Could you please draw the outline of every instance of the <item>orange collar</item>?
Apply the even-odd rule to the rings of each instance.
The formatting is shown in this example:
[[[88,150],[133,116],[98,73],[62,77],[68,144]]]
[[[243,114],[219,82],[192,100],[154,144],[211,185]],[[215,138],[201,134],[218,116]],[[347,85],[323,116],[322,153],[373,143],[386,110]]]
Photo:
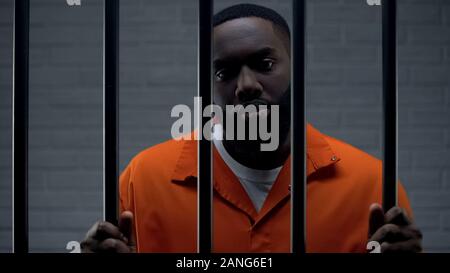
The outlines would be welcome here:
[[[322,133],[309,124],[307,124],[306,134],[307,142],[307,176],[308,176],[320,169],[333,164],[340,160],[331,148]],[[197,140],[184,140],[184,142],[180,156],[178,160],[172,177],[172,181],[181,182],[187,181],[189,177],[197,177]],[[290,157],[286,161],[286,162],[290,162]],[[191,136],[195,136],[193,132]]]

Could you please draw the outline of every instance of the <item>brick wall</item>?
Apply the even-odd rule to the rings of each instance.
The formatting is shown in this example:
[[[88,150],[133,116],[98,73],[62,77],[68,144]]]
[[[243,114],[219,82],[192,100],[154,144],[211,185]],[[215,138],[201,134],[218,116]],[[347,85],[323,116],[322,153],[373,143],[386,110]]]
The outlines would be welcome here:
[[[67,241],[81,239],[89,226],[102,216],[102,0],[81,0],[81,7],[68,7],[64,0],[31,0],[30,67],[30,245],[33,252],[64,252]],[[418,224],[424,232],[425,251],[450,251],[450,2],[445,0],[399,0],[399,122],[400,176],[409,194]],[[120,157],[121,169],[140,150],[169,138],[171,125],[170,110],[174,104],[183,103],[191,105],[196,91],[197,1],[169,0],[121,0],[120,73],[121,110],[120,115]],[[381,7],[368,7],[365,0],[308,0],[308,120],[324,132],[344,140],[378,157],[381,153]],[[6,252],[11,250],[11,122],[12,36],[13,0],[0,0],[0,251]],[[247,1],[259,3],[276,9],[291,21],[290,1],[284,0]],[[221,0],[214,5],[219,9],[241,1]]]

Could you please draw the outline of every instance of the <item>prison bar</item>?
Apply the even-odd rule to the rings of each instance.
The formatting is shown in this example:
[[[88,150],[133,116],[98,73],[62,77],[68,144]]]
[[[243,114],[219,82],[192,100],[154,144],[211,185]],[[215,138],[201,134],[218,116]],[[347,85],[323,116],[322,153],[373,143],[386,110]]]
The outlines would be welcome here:
[[[118,211],[118,176],[119,168],[118,153],[119,149],[118,140],[118,135],[119,86],[119,0],[108,0],[104,2],[104,66],[103,73],[104,87],[103,91],[104,101],[104,150],[103,154],[104,158],[104,172],[103,176],[104,194],[104,219],[109,222],[113,223],[117,223]]]
[[[398,142],[398,121],[397,102],[398,96],[397,73],[397,0],[382,0],[382,41],[383,61],[382,65],[383,75],[383,154],[383,208],[385,212],[397,205],[397,202],[398,156],[397,146]]]
[[[291,253],[305,253],[306,249],[306,230],[305,226],[306,208],[306,139],[305,135],[306,131],[305,76],[305,62],[306,34],[305,28],[306,16],[306,5],[305,0],[292,0],[293,8],[293,13],[292,62],[292,91],[291,95],[292,99],[291,103],[292,119],[291,123],[292,133],[291,139],[292,159],[291,177],[292,181],[291,190]]]
[[[13,57],[13,118],[12,122],[13,126],[12,165],[12,173],[13,209],[12,248],[12,252],[17,253],[27,253],[29,249],[28,232],[28,133],[29,93],[29,0],[16,0],[14,6],[14,37],[13,46],[14,50]]]
[[[199,139],[198,164],[199,179],[198,180],[198,223],[197,230],[198,252],[204,254],[211,253],[212,247],[212,156],[212,142],[201,136],[202,130],[209,120],[209,118],[202,115],[203,109],[199,109],[200,117],[195,118],[201,118],[200,128],[198,128]],[[203,105],[212,105],[212,37],[212,26],[213,0],[199,0],[199,21],[198,76],[199,96],[201,97]]]

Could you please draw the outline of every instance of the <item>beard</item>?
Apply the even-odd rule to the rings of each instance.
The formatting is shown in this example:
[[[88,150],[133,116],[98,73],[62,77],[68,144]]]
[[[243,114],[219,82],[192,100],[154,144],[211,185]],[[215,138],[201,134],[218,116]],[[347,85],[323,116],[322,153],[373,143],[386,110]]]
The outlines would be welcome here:
[[[238,140],[237,135],[237,126],[236,122],[233,122],[233,130],[227,130],[226,126],[227,122],[226,119],[231,117],[224,113],[223,117],[224,117],[223,123],[224,137],[223,143],[227,150],[236,160],[241,161],[241,163],[259,159],[263,160],[270,159],[277,150],[286,142],[290,132],[291,114],[291,87],[289,86],[285,91],[278,101],[270,104],[266,102],[258,100],[254,105],[258,108],[261,105],[265,105],[269,111],[267,111],[267,132],[272,132],[277,129],[274,127],[278,125],[279,141],[278,148],[273,151],[261,151],[261,144],[269,143],[271,139],[267,140],[262,140],[260,134],[256,134],[256,140],[250,140],[250,124],[251,120],[248,115],[237,117],[245,120],[245,135],[244,140]],[[276,124],[272,124],[272,120],[271,115],[274,114],[270,110],[272,105],[279,105],[279,119],[274,121]],[[257,131],[259,132],[259,126],[262,126],[258,123]],[[233,114],[232,118],[237,119]],[[249,104],[244,104],[245,106]]]

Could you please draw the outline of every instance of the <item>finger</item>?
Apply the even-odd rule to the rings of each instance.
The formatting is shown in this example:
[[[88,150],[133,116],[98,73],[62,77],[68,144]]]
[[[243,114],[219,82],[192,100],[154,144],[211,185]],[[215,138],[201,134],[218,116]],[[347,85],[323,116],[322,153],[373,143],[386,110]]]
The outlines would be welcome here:
[[[373,236],[373,235],[379,228],[385,224],[384,220],[385,218],[384,213],[382,208],[379,204],[375,203],[370,206],[369,211],[369,227],[368,236],[369,238]]]
[[[402,226],[410,225],[412,222],[408,216],[407,215],[405,210],[397,206],[392,208],[385,214],[385,219],[386,223],[389,223]]]
[[[403,232],[402,231],[399,226],[398,226],[391,224],[386,224],[380,228],[370,237],[369,241],[375,241],[381,244],[382,243],[386,241],[392,241],[399,240],[404,237],[401,232]]]
[[[98,247],[96,252],[103,252],[122,253],[127,253],[131,252],[131,251],[130,247],[126,245],[123,241],[118,239],[109,238],[99,243]]]
[[[386,224],[375,233],[369,241],[376,241],[380,243],[386,242],[393,243],[411,240],[417,241],[421,243],[423,237],[421,232],[418,228],[413,225],[407,226],[399,226],[391,224]]]
[[[383,242],[381,245],[381,253],[417,253],[422,251],[422,247],[419,241],[415,240],[409,240],[407,241],[399,242],[395,243]]]
[[[81,252],[84,253],[94,253],[95,251],[95,246],[97,241],[92,239],[92,237],[88,237],[81,241],[80,244]]]
[[[128,245],[134,248],[136,245],[135,235],[134,218],[133,213],[129,211],[125,211],[120,215],[119,220],[119,228],[120,230],[128,240]]]
[[[88,237],[80,243],[80,246],[83,253],[92,253],[101,252],[101,250],[99,248],[99,244],[103,242],[104,241],[100,241],[92,237]]]
[[[110,223],[105,221],[98,221],[88,232],[87,237],[90,237],[100,241],[110,238],[113,238],[123,240],[124,236],[117,227]]]

